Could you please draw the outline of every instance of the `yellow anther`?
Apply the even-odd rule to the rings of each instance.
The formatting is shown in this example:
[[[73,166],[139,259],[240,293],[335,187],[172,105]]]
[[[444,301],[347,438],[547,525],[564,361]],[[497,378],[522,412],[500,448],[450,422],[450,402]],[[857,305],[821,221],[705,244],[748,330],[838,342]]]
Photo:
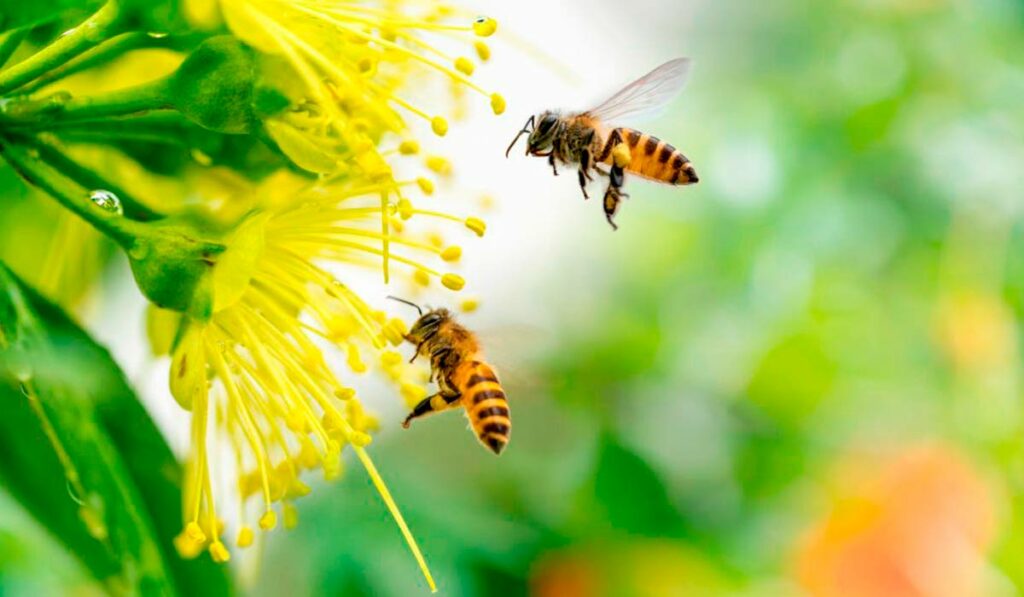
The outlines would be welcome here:
[[[384,367],[392,367],[401,364],[404,359],[402,355],[392,350],[387,350],[381,353],[381,362]]]
[[[193,541],[186,533],[182,532],[175,537],[173,541],[175,549],[182,558],[187,559],[191,559],[197,557],[202,551],[203,544]]]
[[[254,530],[248,526],[243,526],[239,531],[236,541],[236,545],[240,548],[246,548],[251,546],[254,541]]]
[[[413,405],[423,399],[427,394],[427,390],[419,385],[408,382],[403,382],[400,386],[400,394],[407,404]]]
[[[289,485],[287,493],[288,497],[296,498],[308,495],[311,491],[310,487],[298,479],[293,479]]]
[[[189,539],[198,544],[204,544],[208,538],[201,528],[198,523],[193,521],[186,524],[185,533]]]
[[[407,199],[402,198],[398,203],[399,215],[403,220],[407,220],[413,216],[414,212],[414,208],[411,202]]]
[[[387,312],[382,310],[374,310],[372,313],[374,319],[377,323],[384,324],[387,320]]]
[[[277,514],[272,510],[267,510],[260,518],[258,522],[260,528],[265,531],[269,531],[275,528],[277,524]]]
[[[300,451],[297,458],[299,465],[306,469],[314,469],[320,462],[320,458],[319,453],[311,440],[306,436],[301,436],[300,441]]]
[[[365,57],[358,60],[357,67],[360,73],[366,75],[372,75],[376,71],[377,61],[369,57]]]
[[[474,47],[478,56],[481,61],[486,61],[490,59],[491,53],[489,46],[484,42],[477,39],[474,43]]]
[[[470,217],[465,220],[465,226],[471,230],[475,233],[480,237],[483,237],[486,230],[486,225],[484,221],[478,218],[474,217]]]
[[[414,155],[420,152],[420,146],[417,140],[412,139],[408,139],[401,142],[398,149],[400,154],[405,155]]]
[[[450,246],[442,251],[440,255],[444,261],[451,262],[459,260],[462,254],[462,249],[458,246]]]
[[[223,543],[218,540],[213,542],[209,547],[210,554],[213,560],[218,563],[227,563],[230,559],[230,553],[226,548]]]
[[[448,130],[448,123],[446,119],[440,116],[436,116],[431,119],[431,127],[433,132],[438,136],[445,136]]]
[[[408,329],[404,321],[397,318],[393,318],[384,326],[384,334],[388,342],[396,346],[400,345],[405,339]]]
[[[454,65],[456,69],[466,75],[472,75],[475,69],[475,65],[469,58],[463,57],[459,57],[454,61]]]
[[[479,307],[480,302],[478,298],[474,297],[464,299],[461,304],[461,309],[463,312],[470,313],[476,311]]]
[[[442,235],[436,232],[432,232],[428,234],[427,239],[430,245],[440,249],[444,244],[444,239]]]
[[[290,530],[295,528],[298,524],[299,516],[296,508],[290,503],[287,502],[283,504],[283,510],[284,528]]]
[[[290,411],[287,415],[285,419],[286,426],[292,431],[298,434],[307,433],[309,428],[304,412],[297,408]]]
[[[349,435],[349,440],[354,446],[363,447],[369,445],[372,441],[372,437],[365,433],[358,431],[354,431]]]
[[[447,273],[442,276],[441,281],[444,286],[452,290],[457,291],[461,290],[465,285],[465,280],[457,274]]]
[[[324,479],[329,480],[336,479],[341,475],[342,469],[340,453],[340,450],[330,451],[324,456],[323,465]],[[339,445],[332,439],[332,444],[336,446]]]
[[[417,184],[423,193],[427,195],[432,195],[435,189],[434,182],[427,178],[421,177],[416,180]]]
[[[506,100],[498,93],[492,93],[490,97],[490,102],[492,110],[495,115],[501,115],[505,111],[506,107]]]
[[[331,432],[337,431],[343,428],[344,424],[344,421],[338,413],[334,410],[330,410],[325,412],[322,419],[323,426],[326,431]]]
[[[355,389],[351,388],[339,388],[334,391],[335,397],[341,400],[349,400],[354,397],[356,393]]]
[[[475,34],[481,37],[488,37],[494,34],[497,28],[497,21],[489,17],[484,16],[480,16],[475,19],[472,27]]]
[[[450,161],[440,156],[428,156],[425,161],[425,165],[431,170],[443,176],[449,176],[452,172],[452,165]]]
[[[428,286],[430,282],[430,277],[428,273],[422,270],[416,270],[413,275],[413,278],[416,283],[422,286]]]
[[[349,368],[355,373],[363,373],[367,371],[367,367],[361,358],[358,347],[353,343],[349,342],[347,349],[347,357],[346,361]]]

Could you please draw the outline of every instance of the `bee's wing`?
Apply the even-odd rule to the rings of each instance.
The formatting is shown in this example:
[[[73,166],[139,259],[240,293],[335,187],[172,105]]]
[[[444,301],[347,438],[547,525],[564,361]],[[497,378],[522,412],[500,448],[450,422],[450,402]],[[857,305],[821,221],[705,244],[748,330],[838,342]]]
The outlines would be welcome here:
[[[672,100],[676,97],[685,84],[691,69],[692,61],[688,58],[678,58],[665,63],[625,87],[596,107],[585,113],[602,121],[616,121],[628,118],[635,120],[656,115]]]

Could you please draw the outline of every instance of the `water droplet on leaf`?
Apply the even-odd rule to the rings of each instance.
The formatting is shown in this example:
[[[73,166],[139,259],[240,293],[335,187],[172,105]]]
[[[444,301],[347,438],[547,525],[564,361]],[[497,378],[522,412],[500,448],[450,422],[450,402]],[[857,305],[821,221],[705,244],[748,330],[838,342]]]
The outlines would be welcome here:
[[[99,189],[90,192],[90,200],[98,207],[106,212],[118,215],[123,215],[123,208],[120,199],[113,193],[107,190]]]

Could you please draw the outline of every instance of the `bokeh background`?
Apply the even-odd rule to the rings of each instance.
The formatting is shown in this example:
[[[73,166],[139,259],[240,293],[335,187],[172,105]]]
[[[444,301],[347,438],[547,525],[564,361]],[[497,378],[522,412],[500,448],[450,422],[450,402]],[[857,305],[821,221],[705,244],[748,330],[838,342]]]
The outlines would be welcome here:
[[[462,417],[449,413],[400,430],[403,406],[389,394],[370,401],[384,423],[373,452],[446,595],[1016,595],[1024,586],[1024,432],[1019,336],[1024,297],[1024,195],[1024,4],[1016,0],[778,0],[768,3],[712,0],[530,1],[479,4],[502,23],[493,61],[479,73],[506,94],[510,110],[500,120],[471,111],[444,143],[460,188],[494,197],[487,238],[468,250],[465,269],[482,307],[463,320],[480,332],[511,396],[515,428],[511,447],[498,459],[477,446]],[[665,60],[682,54],[696,60],[691,83],[665,116],[639,127],[674,143],[695,163],[702,182],[680,190],[630,180],[616,233],[605,224],[598,200],[582,201],[572,172],[555,179],[543,161],[501,152],[528,114],[550,107],[583,108]],[[426,590],[414,563],[366,477],[355,465],[346,477],[299,502],[300,526],[271,536],[258,553],[236,562],[243,591],[253,594],[409,595]],[[143,306],[119,257],[108,263],[103,288],[84,297],[82,317],[150,398],[147,403],[175,447],[184,450],[184,426],[156,365],[140,349]],[[7,497],[0,495],[0,593],[96,592],[84,573]],[[25,236],[0,239],[0,256],[31,269],[24,243],[41,230],[59,230],[43,204],[24,199]],[[4,189],[18,185],[5,170]]]

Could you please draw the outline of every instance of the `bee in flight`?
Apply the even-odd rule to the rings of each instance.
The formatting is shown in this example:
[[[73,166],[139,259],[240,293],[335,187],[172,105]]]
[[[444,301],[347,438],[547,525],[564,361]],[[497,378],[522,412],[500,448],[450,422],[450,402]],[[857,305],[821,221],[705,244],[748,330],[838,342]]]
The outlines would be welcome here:
[[[615,126],[611,123],[658,111],[676,97],[687,79],[691,63],[688,58],[678,58],[665,63],[625,87],[595,108],[582,112],[565,114],[549,110],[530,117],[509,146],[506,157],[523,134],[528,134],[526,154],[546,158],[557,176],[557,164],[578,165],[579,184],[585,199],[589,197],[585,185],[592,179],[591,170],[610,178],[603,200],[604,214],[613,229],[617,229],[614,218],[622,199],[629,196],[622,192],[625,171],[658,182],[674,185],[694,184],[698,182],[696,171],[688,159],[671,145],[651,135],[629,128]]]
[[[431,366],[431,382],[436,380],[439,392],[420,401],[403,422],[403,427],[408,428],[412,420],[439,411],[463,407],[474,431],[481,443],[496,454],[500,454],[510,440],[511,421],[507,399],[494,371],[483,359],[479,344],[475,335],[457,322],[449,310],[441,308],[424,312],[417,304],[395,297],[387,297],[415,307],[421,315],[404,338],[417,347],[410,363],[420,355],[429,358]]]

